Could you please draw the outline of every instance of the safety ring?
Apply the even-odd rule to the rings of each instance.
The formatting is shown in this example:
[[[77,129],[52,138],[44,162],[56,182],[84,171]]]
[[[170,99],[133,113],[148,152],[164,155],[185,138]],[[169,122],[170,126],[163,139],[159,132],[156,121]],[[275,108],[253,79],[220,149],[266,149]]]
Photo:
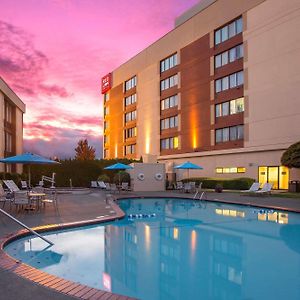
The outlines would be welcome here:
[[[155,179],[159,181],[161,181],[163,179],[163,175],[160,173],[156,173],[155,175]]]
[[[145,177],[144,173],[139,173],[137,176],[138,179],[142,181],[146,178]]]

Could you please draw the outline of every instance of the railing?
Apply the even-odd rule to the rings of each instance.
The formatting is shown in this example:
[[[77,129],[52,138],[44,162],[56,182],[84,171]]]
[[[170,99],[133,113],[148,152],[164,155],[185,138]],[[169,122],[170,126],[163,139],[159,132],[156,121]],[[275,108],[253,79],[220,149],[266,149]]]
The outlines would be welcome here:
[[[53,245],[55,244],[53,243],[47,239],[42,236],[38,233],[27,226],[17,219],[15,218],[11,215],[2,209],[0,209],[0,212],[7,216],[9,218],[17,223],[23,227],[28,230],[34,235],[40,238],[52,246]]]
[[[193,198],[195,200],[205,200],[206,196],[206,194],[203,190],[200,195],[200,191],[198,190],[197,190]]]

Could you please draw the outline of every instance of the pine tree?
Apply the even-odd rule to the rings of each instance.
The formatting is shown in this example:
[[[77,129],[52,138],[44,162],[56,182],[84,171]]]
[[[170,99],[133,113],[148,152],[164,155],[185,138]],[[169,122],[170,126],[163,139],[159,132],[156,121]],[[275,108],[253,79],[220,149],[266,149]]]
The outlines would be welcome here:
[[[83,140],[79,140],[77,147],[75,148],[76,156],[75,154],[75,159],[80,160],[94,160],[95,158],[95,149],[93,146],[89,146],[88,144],[88,140],[86,139],[81,139]]]

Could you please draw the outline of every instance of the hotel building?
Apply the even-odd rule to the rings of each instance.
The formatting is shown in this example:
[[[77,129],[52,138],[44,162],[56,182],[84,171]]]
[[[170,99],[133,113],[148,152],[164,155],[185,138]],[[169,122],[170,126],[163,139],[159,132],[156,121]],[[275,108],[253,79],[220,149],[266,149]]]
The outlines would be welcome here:
[[[175,28],[164,36],[102,79],[102,92],[104,96],[104,158],[142,158],[146,161],[165,163],[169,180],[175,180],[173,166],[188,160],[202,166],[203,170],[190,172],[190,176],[231,177],[250,177],[263,182],[273,182],[274,188],[287,189],[289,179],[300,179],[300,170],[286,168],[280,164],[281,155],[291,144],[300,141],[300,41],[298,31],[300,27],[300,2],[296,0],[283,1],[279,0],[203,0],[175,20]]]
[[[17,95],[13,91],[0,76],[0,142],[0,157],[3,158],[23,153],[23,115],[25,112],[25,105]],[[20,165],[0,164],[0,172],[22,172],[22,166]]]

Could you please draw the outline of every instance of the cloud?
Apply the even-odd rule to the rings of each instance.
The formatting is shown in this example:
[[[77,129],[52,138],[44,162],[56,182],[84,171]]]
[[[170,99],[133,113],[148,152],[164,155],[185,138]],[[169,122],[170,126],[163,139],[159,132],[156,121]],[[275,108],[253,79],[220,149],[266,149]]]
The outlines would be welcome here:
[[[70,96],[65,88],[56,84],[46,83],[46,79],[45,72],[49,64],[49,60],[46,55],[36,49],[33,42],[33,36],[18,27],[0,20],[0,70],[1,74],[14,90],[24,95],[35,96],[43,95],[52,96],[57,96],[63,98]]]

